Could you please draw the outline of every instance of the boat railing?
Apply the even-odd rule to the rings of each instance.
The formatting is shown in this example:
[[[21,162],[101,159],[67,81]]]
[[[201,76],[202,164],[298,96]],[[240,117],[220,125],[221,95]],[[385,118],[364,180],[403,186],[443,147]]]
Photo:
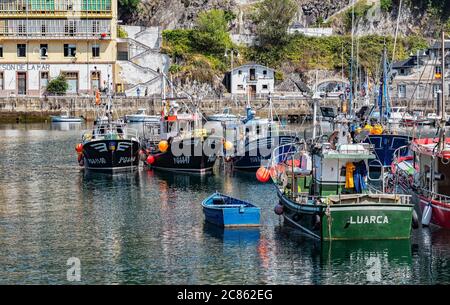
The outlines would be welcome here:
[[[431,191],[424,188],[420,188],[419,191],[422,194],[428,198],[429,198],[432,200],[438,201],[438,202],[450,204],[450,196],[441,194],[434,192]]]

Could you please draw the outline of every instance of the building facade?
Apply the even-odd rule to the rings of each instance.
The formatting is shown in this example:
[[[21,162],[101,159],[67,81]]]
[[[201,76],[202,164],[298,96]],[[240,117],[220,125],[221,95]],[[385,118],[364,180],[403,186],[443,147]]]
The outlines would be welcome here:
[[[392,67],[393,69],[393,78],[391,86],[391,97],[398,101],[407,101],[438,102],[439,96],[443,89],[443,93],[447,100],[450,95],[450,56],[447,55],[445,60],[446,66],[444,88],[442,88],[441,53],[441,43],[436,43],[425,50],[419,51],[415,54],[413,54],[406,60],[395,62]],[[449,54],[450,48],[450,40],[445,43],[446,54]]]
[[[260,94],[268,94],[274,92],[275,76],[275,71],[272,69],[263,65],[250,63],[233,69],[230,73],[230,80],[229,89],[230,93],[235,94],[251,95]]]
[[[93,94],[97,89],[102,90],[109,87],[113,90],[120,91],[120,86],[117,76],[116,60],[117,0],[0,0],[0,96],[45,96],[48,82],[61,75],[65,77],[68,83],[67,95],[80,95]]]

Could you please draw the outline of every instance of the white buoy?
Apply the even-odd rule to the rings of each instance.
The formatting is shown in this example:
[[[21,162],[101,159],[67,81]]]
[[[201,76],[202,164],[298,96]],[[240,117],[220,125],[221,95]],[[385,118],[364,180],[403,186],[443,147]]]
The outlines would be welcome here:
[[[427,203],[423,211],[422,216],[422,225],[424,226],[428,226],[430,224],[432,213],[432,208],[431,203]]]

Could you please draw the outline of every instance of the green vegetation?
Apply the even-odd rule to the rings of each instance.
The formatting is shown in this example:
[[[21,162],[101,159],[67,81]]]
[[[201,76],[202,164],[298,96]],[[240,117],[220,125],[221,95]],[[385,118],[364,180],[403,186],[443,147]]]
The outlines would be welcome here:
[[[345,27],[348,31],[350,31],[352,27],[352,20],[354,17],[354,22],[357,23],[360,19],[365,18],[369,10],[373,5],[371,4],[367,4],[367,0],[360,0],[355,3],[354,8],[350,8],[343,13],[343,19]]]
[[[49,82],[46,89],[47,93],[51,94],[52,95],[61,95],[65,94],[68,88],[68,84],[64,76],[60,75]]]
[[[127,13],[133,13],[137,11],[138,11],[141,0],[119,0],[118,5],[119,3],[119,8]]]
[[[212,84],[217,80],[222,78],[224,72],[230,69],[231,63],[230,50],[238,51],[239,56],[234,56],[234,66],[245,62],[254,61],[276,69],[286,64],[293,68],[297,73],[303,73],[311,69],[342,70],[348,75],[350,69],[351,47],[351,35],[324,37],[308,37],[299,34],[289,35],[287,29],[294,15],[291,5],[293,0],[266,0],[257,5],[253,15],[259,30],[259,43],[252,47],[237,46],[232,44],[228,31],[230,14],[220,10],[214,10],[201,13],[196,21],[196,26],[192,29],[180,29],[163,31],[163,51],[171,57],[173,63],[169,70],[174,76],[183,79],[191,79]],[[358,43],[358,62],[373,78],[379,72],[382,54],[385,44],[390,60],[392,57],[394,38],[377,35],[368,35],[355,39],[354,49],[356,62],[356,47]],[[401,60],[407,58],[411,52],[428,47],[426,41],[417,35],[407,37],[398,37],[397,42],[395,60]],[[362,18],[370,7],[363,1],[359,1],[355,9],[355,17]],[[281,71],[276,71],[276,79],[281,81],[284,77]],[[344,16],[348,16],[348,12],[344,12]]]
[[[117,34],[118,38],[127,38],[128,36],[128,34],[124,28],[120,26],[118,26],[117,29]]]
[[[288,40],[287,30],[298,9],[296,3],[292,0],[266,0],[256,5],[256,11],[253,17],[253,19],[257,27],[257,30],[260,46],[267,49],[285,44]]]
[[[212,10],[200,13],[196,21],[196,26],[192,29],[185,29],[167,30],[163,31],[163,51],[172,57],[174,64],[170,68],[171,73],[181,78],[187,78],[194,79],[201,82],[213,83],[216,75],[218,76],[226,71],[229,63],[225,54],[227,50],[238,48],[232,44],[228,31],[228,21],[231,15],[221,10]]]
[[[387,12],[391,11],[392,7],[392,0],[381,0],[380,3],[381,10]]]

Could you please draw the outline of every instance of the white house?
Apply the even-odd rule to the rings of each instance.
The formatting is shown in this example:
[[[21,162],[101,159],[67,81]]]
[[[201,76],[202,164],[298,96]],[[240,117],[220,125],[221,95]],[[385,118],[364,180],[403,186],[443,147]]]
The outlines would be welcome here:
[[[275,73],[274,69],[258,64],[253,63],[249,63],[235,68],[231,71],[230,76],[231,81],[229,85],[229,91],[233,94],[249,94],[253,95],[258,94],[268,94],[274,92]]]

